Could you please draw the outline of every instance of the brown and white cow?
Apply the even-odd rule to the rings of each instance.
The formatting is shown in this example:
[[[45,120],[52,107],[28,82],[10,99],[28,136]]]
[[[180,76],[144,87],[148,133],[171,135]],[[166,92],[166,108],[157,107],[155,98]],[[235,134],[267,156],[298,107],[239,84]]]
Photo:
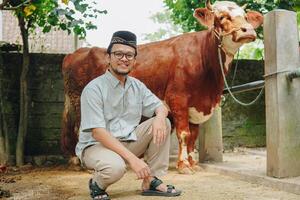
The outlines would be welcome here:
[[[197,169],[198,167],[193,156],[194,148],[194,144],[198,134],[198,129],[199,125],[209,119],[215,107],[219,105],[224,85],[223,78],[222,78],[218,56],[218,48],[221,48],[221,54],[226,74],[228,72],[229,66],[233,59],[234,55],[242,44],[256,40],[256,34],[254,29],[260,26],[263,21],[263,17],[260,13],[253,11],[245,12],[242,8],[232,2],[225,1],[215,2],[212,6],[208,0],[205,8],[199,8],[194,11],[194,16],[201,24],[207,26],[208,30],[197,32],[183,34],[163,41],[150,43],[138,46],[138,53],[136,66],[130,75],[137,78],[146,84],[149,89],[168,105],[171,114],[173,118],[179,143],[179,153],[177,166],[180,173],[190,173]],[[65,83],[65,105],[63,117],[62,146],[66,151],[74,155],[74,148],[77,141],[78,131],[80,120],[80,94],[86,84],[93,79],[104,73],[107,67],[106,53],[106,49],[102,48],[82,48],[65,57],[62,70]]]

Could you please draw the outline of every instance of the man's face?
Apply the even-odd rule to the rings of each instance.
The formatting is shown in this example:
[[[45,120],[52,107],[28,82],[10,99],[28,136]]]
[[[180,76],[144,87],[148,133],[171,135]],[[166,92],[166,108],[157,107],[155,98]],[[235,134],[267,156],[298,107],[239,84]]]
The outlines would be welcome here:
[[[114,44],[111,50],[111,54],[109,56],[110,64],[110,68],[115,74],[120,75],[127,75],[132,69],[135,63],[135,49],[132,47],[127,45],[119,44]]]

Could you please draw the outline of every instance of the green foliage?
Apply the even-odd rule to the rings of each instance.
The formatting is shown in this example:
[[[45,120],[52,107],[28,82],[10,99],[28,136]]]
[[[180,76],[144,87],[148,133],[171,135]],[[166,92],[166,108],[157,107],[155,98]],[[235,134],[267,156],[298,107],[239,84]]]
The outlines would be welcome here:
[[[16,15],[24,17],[26,23],[25,28],[32,32],[38,27],[42,28],[42,32],[46,33],[54,29],[58,29],[66,31],[70,34],[72,32],[80,37],[81,39],[86,37],[86,30],[96,29],[97,28],[92,22],[92,18],[97,18],[98,14],[106,14],[106,10],[102,11],[94,8],[96,4],[95,2],[89,3],[85,0],[36,0],[28,1],[28,3],[24,0],[19,0],[19,3],[25,3],[14,11]]]
[[[168,10],[164,10],[166,11],[156,13],[150,17],[155,23],[161,24],[163,28],[158,28],[160,29],[153,33],[151,33],[145,34],[143,39],[146,40],[152,41],[156,41],[169,38],[179,34],[183,32],[182,28],[178,25],[175,25],[173,21],[171,19],[171,12]]]
[[[204,28],[203,26],[199,25],[199,23],[195,20],[193,16],[193,12],[196,8],[200,7],[204,7],[205,5],[204,1],[192,0],[164,0],[164,2],[170,11],[172,12],[171,17],[175,24],[177,24],[181,26],[184,32],[188,32],[193,30],[196,31],[203,30]]]
[[[201,7],[205,7],[205,1],[203,0],[200,1],[196,0],[164,0],[167,7],[171,12],[170,16],[173,22],[177,25],[181,26],[184,32],[198,31],[206,29],[200,25],[193,16],[194,9]],[[264,14],[272,10],[277,9],[285,9],[295,11],[297,12],[297,16],[299,31],[300,29],[300,0],[232,0],[241,6],[246,4],[246,10],[254,10],[260,12]],[[247,59],[261,59],[263,56],[263,46],[256,43],[249,43],[251,44],[244,45],[240,53],[240,58]],[[262,27],[257,29],[258,36],[259,40],[263,38]],[[216,0],[211,0],[212,5]]]
[[[244,44],[241,48],[239,54],[237,54],[235,55],[235,59],[246,59],[257,60],[261,60],[264,56],[264,48],[263,41],[259,39],[258,38],[255,42],[247,43],[249,44]]]
[[[196,0],[163,0],[169,10],[172,12],[171,17],[175,24],[177,24],[181,26],[185,32],[202,30],[204,29],[196,20],[193,16],[193,11],[197,8],[201,7],[205,7],[205,0],[200,1]],[[238,5],[242,5],[247,4],[246,10],[247,9],[258,11],[264,14],[265,13],[274,9],[285,9],[297,11],[300,11],[300,7],[299,0],[253,0],[234,0]],[[211,3],[213,4],[216,0],[212,0]]]

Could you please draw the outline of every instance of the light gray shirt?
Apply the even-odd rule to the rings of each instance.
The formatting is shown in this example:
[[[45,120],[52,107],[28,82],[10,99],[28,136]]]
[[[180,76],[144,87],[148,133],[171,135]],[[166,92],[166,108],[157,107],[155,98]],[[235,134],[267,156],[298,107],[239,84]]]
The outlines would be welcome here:
[[[120,81],[107,70],[106,73],[91,81],[83,90],[81,96],[81,121],[79,133],[79,140],[76,146],[76,154],[81,160],[82,152],[86,147],[99,143],[92,137],[92,128],[104,128],[112,134],[113,136],[121,141],[135,141],[137,138],[135,133],[135,129],[139,124],[142,115],[146,117],[152,117],[156,108],[163,104],[142,82],[135,78],[128,76],[125,83],[125,87],[121,85]]]

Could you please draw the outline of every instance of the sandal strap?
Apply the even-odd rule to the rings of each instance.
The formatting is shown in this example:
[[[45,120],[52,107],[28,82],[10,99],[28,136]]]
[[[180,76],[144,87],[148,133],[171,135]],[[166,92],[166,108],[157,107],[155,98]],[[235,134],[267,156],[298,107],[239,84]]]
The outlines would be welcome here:
[[[159,179],[155,176],[154,175],[154,179],[150,182],[150,190],[156,190],[157,187],[163,183],[163,181]]]
[[[105,195],[101,195],[93,197],[93,200],[110,200],[109,196],[107,194]]]
[[[176,188],[172,185],[167,185],[167,191],[168,193],[172,193],[172,190]]]
[[[93,184],[92,179],[90,179],[89,184],[90,193],[91,197],[95,200],[110,200],[109,195],[104,191],[106,190],[101,189],[97,184],[95,181]]]

